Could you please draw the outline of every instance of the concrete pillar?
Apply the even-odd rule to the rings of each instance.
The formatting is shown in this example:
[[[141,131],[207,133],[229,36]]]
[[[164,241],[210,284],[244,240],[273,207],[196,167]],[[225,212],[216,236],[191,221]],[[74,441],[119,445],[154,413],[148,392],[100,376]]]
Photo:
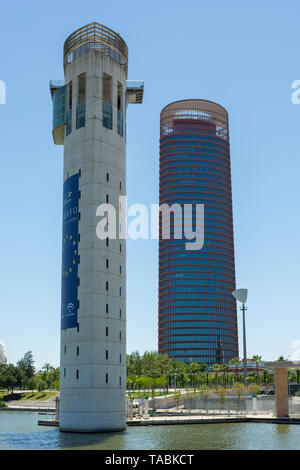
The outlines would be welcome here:
[[[148,398],[145,398],[144,403],[144,419],[148,419],[149,418],[148,409]]]
[[[287,368],[275,368],[275,399],[276,413],[276,417],[289,417],[288,396],[288,373]]]
[[[131,398],[127,401],[128,405],[128,419],[133,419],[133,399]]]
[[[56,414],[55,418],[58,423],[59,419],[59,398],[57,395],[55,398],[55,414]]]

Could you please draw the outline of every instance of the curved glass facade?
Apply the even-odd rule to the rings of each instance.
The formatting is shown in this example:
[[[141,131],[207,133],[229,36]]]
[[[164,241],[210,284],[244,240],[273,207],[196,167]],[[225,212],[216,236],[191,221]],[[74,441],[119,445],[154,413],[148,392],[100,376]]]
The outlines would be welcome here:
[[[232,295],[235,285],[235,273],[231,184],[230,155],[227,112],[217,104],[200,100],[186,100],[168,105],[161,114],[160,163],[160,204],[180,204],[183,209],[184,204],[204,204],[204,245],[201,250],[187,251],[185,245],[188,239],[173,239],[173,235],[183,229],[182,222],[171,216],[170,240],[162,239],[162,218],[160,222],[159,261],[159,351],[179,360],[187,362],[194,361],[202,361],[211,364],[227,362],[238,355],[237,317],[236,302]],[[193,229],[196,224],[194,210],[191,215]]]
[[[66,120],[66,86],[62,86],[57,89],[53,96],[53,112],[52,129],[54,130],[58,127],[65,124]]]

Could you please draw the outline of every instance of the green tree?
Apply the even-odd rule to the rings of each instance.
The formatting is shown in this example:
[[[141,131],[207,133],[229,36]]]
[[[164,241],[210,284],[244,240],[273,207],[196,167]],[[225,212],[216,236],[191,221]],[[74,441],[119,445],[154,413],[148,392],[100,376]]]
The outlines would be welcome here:
[[[256,364],[256,375],[257,383],[259,383],[259,363],[262,359],[262,356],[256,355],[255,354],[252,358],[253,362],[254,360]]]
[[[223,406],[226,400],[226,388],[222,387],[219,387],[217,390],[218,398],[219,396],[220,406],[221,411],[223,408]]]
[[[236,367],[237,371],[236,374],[237,380],[239,380],[239,370],[238,366],[240,365],[242,361],[238,358],[234,358],[229,361],[230,366],[231,365],[237,366]]]
[[[252,396],[255,396],[259,394],[260,392],[260,386],[257,384],[254,383],[250,385],[249,384],[248,388]]]
[[[203,400],[205,404],[205,408],[206,407],[209,395],[209,390],[206,384],[205,385],[201,385],[198,390],[198,394],[201,400]]]
[[[281,362],[285,361],[289,361],[288,360],[286,357],[285,359],[283,355],[282,355],[278,357],[280,358],[277,359],[277,361]]]
[[[205,372],[206,370],[206,364],[203,364],[205,363],[198,361],[200,362],[191,362],[189,366],[189,368],[192,374],[193,380],[194,395],[195,393],[196,395],[197,380],[196,382],[197,373],[200,372]]]
[[[236,396],[237,396],[238,400],[238,406],[240,405],[240,401],[243,396],[244,396],[246,389],[246,388],[242,383],[238,382],[236,382],[232,388],[233,391]]]
[[[34,362],[33,357],[32,351],[27,351],[24,355],[17,363],[17,367],[24,371],[26,377],[29,379],[34,376],[35,372]]]
[[[32,377],[33,378],[29,379],[27,385],[28,389],[32,391],[33,393],[35,389],[36,391],[37,386],[37,383],[36,378]]]
[[[45,381],[41,380],[40,379],[38,383],[38,387],[37,387],[39,392],[42,392],[46,390],[47,388],[47,383]]]

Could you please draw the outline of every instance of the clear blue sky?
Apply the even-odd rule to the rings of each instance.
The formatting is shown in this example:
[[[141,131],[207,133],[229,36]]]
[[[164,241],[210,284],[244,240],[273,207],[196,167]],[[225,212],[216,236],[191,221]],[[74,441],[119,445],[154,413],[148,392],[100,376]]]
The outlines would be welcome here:
[[[299,318],[299,241],[300,107],[291,103],[291,82],[300,78],[299,55],[299,29],[300,5],[298,1],[264,1],[240,2],[236,0],[196,1],[118,1],[113,2],[53,0],[49,3],[31,0],[6,2],[1,5],[0,54],[0,78],[7,84],[7,105],[0,105],[1,194],[0,273],[0,338],[6,345],[8,360],[15,363],[27,350],[32,349],[38,368],[46,362],[59,365],[62,175],[63,148],[53,144],[51,133],[51,101],[49,91],[49,78],[63,78],[62,51],[64,39],[76,29],[92,21],[98,21],[120,33],[129,47],[129,79],[145,79],[144,105],[129,107],[127,123],[127,164],[128,202],[158,203],[159,115],[162,107],[175,99],[200,98],[216,101],[228,109],[230,122],[237,287],[249,287],[247,322],[248,356],[259,354],[268,359],[292,355],[292,342],[300,339]],[[128,353],[134,350],[157,349],[157,311],[158,249],[156,241],[129,241],[127,255],[127,325]],[[239,329],[241,333],[241,318],[239,312]]]

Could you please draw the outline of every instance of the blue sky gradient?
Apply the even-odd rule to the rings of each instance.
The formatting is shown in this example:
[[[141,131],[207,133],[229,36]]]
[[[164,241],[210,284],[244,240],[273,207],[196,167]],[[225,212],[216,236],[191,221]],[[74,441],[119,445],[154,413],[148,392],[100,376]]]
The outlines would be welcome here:
[[[49,90],[49,78],[63,78],[62,51],[64,39],[76,29],[92,21],[97,21],[120,33],[129,47],[129,79],[145,79],[144,105],[129,107],[127,119],[127,192],[129,204],[137,202],[149,205],[158,202],[159,114],[164,105],[179,99],[200,98],[218,102],[229,111],[230,127],[237,287],[249,287],[247,322],[248,357],[258,353],[270,361],[280,355],[291,356],[293,342],[300,339],[299,322],[299,175],[300,105],[291,104],[292,82],[300,78],[299,57],[299,29],[300,5],[298,1],[277,2],[268,0],[247,2],[217,0],[213,2],[167,0],[163,2],[115,1],[111,4],[92,0],[65,2],[54,0],[48,3],[37,1],[11,1],[1,5],[0,54],[0,79],[7,83],[7,105],[0,105],[0,140],[1,162],[0,209],[2,218],[0,238],[0,257],[1,261],[0,340],[4,341],[9,362],[16,362],[27,350],[32,349],[38,369],[46,362],[59,365],[62,183],[63,147],[53,145],[51,131],[52,105]],[[129,353],[135,350],[157,349],[157,309],[158,241],[128,241],[127,247],[127,348]],[[241,315],[239,311],[239,329],[241,333]]]

